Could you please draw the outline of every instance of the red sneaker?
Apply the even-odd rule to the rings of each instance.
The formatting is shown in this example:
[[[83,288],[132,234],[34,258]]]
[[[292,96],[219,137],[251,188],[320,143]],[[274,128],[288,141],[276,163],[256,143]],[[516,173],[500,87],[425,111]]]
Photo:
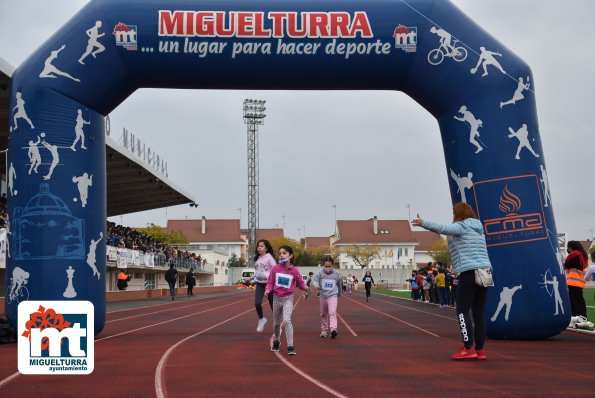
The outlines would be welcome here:
[[[470,359],[474,359],[478,358],[478,355],[474,348],[466,349],[464,346],[460,351],[456,353],[451,356],[451,359],[458,360]]]
[[[480,349],[476,350],[477,355],[477,359],[480,360],[486,360],[487,358],[487,357],[484,350],[483,349]]]

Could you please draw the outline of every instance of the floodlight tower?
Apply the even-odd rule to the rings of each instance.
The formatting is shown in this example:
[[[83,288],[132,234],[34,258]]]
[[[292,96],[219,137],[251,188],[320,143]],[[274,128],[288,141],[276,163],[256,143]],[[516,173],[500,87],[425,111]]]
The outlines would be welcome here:
[[[256,238],[255,234],[259,224],[259,192],[258,188],[259,182],[259,163],[258,126],[263,124],[266,116],[265,111],[265,105],[266,101],[262,100],[245,99],[243,103],[243,114],[244,122],[247,126],[247,148],[248,170],[248,231],[249,235],[248,258],[249,263],[252,267],[254,263],[252,256],[255,251],[256,245]]]

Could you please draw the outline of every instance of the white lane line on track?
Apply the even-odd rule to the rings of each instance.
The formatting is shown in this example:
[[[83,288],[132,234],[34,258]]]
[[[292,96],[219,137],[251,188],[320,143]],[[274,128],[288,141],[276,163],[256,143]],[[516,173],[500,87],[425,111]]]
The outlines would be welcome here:
[[[342,316],[337,313],[337,317],[342,321],[350,333],[355,337],[357,337],[357,335],[354,331],[344,319]]]
[[[190,314],[183,316],[171,319],[153,324],[119,333],[95,340],[95,342],[103,341],[109,339],[120,336],[132,333],[133,332],[168,323],[182,319],[201,314],[208,312],[214,311],[214,310],[238,304],[238,302],[228,304],[206,310],[198,312],[194,312]],[[247,300],[241,300],[242,302]]]
[[[288,367],[296,373],[304,378],[309,381],[316,386],[324,390],[337,397],[342,398],[349,398],[346,396],[328,386],[304,372],[290,362],[279,353],[281,352],[274,352],[278,359],[280,360]],[[300,296],[297,301],[293,306],[294,311],[303,296]],[[270,339],[270,345],[272,345],[274,334]],[[282,322],[281,327],[284,326]]]
[[[164,372],[165,366],[170,355],[177,347],[188,340],[226,323],[234,319],[254,310],[255,309],[251,308],[243,312],[207,328],[202,330],[179,341],[173,345],[164,353],[159,362],[156,368],[155,375],[155,390],[157,398],[166,398],[169,396],[167,392],[166,386],[164,384]]]
[[[147,308],[162,307],[167,306],[167,309],[171,309],[184,308],[188,306],[173,306],[180,303],[184,304],[186,302],[176,301],[168,301],[164,303],[151,304],[143,306],[126,308],[119,309],[110,311],[106,311],[107,314],[114,314],[129,311],[133,311],[139,309]],[[215,300],[224,299],[231,296],[220,296],[216,297],[207,297],[198,300],[207,300],[211,298]]]
[[[278,352],[275,352],[278,358],[288,367],[299,375],[303,377],[318,387],[337,397],[344,398],[348,398],[348,396],[344,395],[337,391],[326,385],[320,381],[310,376],[292,364]]]
[[[403,323],[411,327],[421,331],[434,337],[440,338],[440,336],[434,333],[422,328],[401,319],[393,316],[381,311],[369,306],[367,306],[363,304],[356,300],[349,298],[355,303],[368,309],[368,310],[376,312],[402,323]]]
[[[14,379],[20,375],[20,372],[17,372],[9,376],[1,381],[0,382],[0,389],[1,389],[6,385],[12,381]]]
[[[194,313],[180,317],[171,319],[161,322],[149,325],[139,328],[116,334],[95,340],[95,342],[106,340],[119,336],[128,334],[136,331],[145,329],[174,321],[196,315],[212,311],[221,308],[236,304],[246,300],[241,300],[241,301],[228,304],[203,311]],[[0,381],[0,389],[1,389],[20,375],[20,371],[15,373]]]
[[[404,305],[391,302],[387,300],[378,300],[378,301],[410,310],[412,311],[419,312],[429,315],[450,320],[458,323],[458,322],[455,316],[446,316],[442,315],[432,312],[425,311],[421,309],[418,309]],[[383,297],[392,298],[399,300],[404,300],[408,301],[413,302],[413,300],[405,299],[403,298],[385,295],[382,295]],[[426,305],[433,305],[425,302],[419,304]],[[455,310],[451,307],[447,307],[447,310]]]
[[[207,304],[215,302],[215,300],[211,301],[204,301],[199,303],[191,304],[193,305],[180,306],[172,308],[169,308],[157,311],[139,314],[112,320],[104,322],[106,323],[106,324],[134,318],[165,312],[170,312],[181,309],[185,309],[198,306],[202,304]]]

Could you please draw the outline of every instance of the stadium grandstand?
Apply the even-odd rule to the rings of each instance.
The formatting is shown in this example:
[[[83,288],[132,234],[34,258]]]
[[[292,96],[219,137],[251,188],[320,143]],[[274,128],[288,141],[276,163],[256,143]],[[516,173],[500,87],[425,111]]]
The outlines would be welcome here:
[[[126,148],[120,145],[109,136],[109,129],[106,129],[106,147],[107,213],[108,217],[184,204],[196,205],[194,197],[177,186],[145,161]],[[163,245],[156,244],[152,246],[151,259],[145,264],[138,260],[134,252],[140,252],[137,244],[149,244],[150,240],[141,238],[133,229],[108,223],[107,233],[115,246],[108,245],[108,253],[106,291],[116,290],[117,258],[116,254],[117,250],[130,252],[129,261],[126,265],[129,273],[133,274],[132,288],[142,289],[156,288],[165,270],[172,261],[183,271],[195,266],[197,261],[188,254]],[[9,110],[8,86],[15,68],[0,57],[0,164],[1,186],[0,210],[4,224],[6,216],[7,184],[6,186]],[[0,286],[5,286],[6,277],[5,273],[6,267],[4,257],[0,261]],[[213,272],[206,271],[203,266],[201,272],[208,276]],[[165,287],[164,281],[159,287]],[[0,296],[4,296],[1,289]]]

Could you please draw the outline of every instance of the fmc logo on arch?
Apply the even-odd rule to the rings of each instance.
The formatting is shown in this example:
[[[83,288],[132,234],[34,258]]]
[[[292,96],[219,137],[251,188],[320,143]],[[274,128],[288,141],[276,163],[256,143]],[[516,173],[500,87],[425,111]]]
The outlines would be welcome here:
[[[490,245],[489,254],[494,267],[494,287],[489,290],[487,313],[496,311],[499,294],[506,286],[523,285],[508,318],[487,321],[488,336],[495,338],[544,338],[563,332],[570,320],[569,296],[562,282],[558,288],[563,304],[563,311],[555,311],[556,302],[540,284],[539,275],[551,275],[563,282],[552,207],[539,204],[551,200],[538,125],[531,69],[516,55],[480,28],[448,0],[215,1],[93,0],[14,71],[10,89],[9,185],[10,249],[17,254],[7,259],[7,291],[13,275],[21,287],[25,275],[30,300],[89,300],[95,305],[95,333],[101,332],[105,322],[105,255],[106,191],[104,125],[106,116],[137,89],[147,87],[195,89],[309,90],[397,90],[406,93],[436,118],[440,127],[452,202],[466,201],[482,215],[500,215],[502,190],[494,189],[488,194],[480,194],[481,182],[515,180],[510,192],[523,200],[519,212],[538,210],[544,226],[536,239],[526,239],[526,234],[506,235],[506,245]],[[16,325],[18,299],[6,304],[10,320]],[[376,182],[371,172],[369,184]],[[71,286],[66,297],[65,285]]]

